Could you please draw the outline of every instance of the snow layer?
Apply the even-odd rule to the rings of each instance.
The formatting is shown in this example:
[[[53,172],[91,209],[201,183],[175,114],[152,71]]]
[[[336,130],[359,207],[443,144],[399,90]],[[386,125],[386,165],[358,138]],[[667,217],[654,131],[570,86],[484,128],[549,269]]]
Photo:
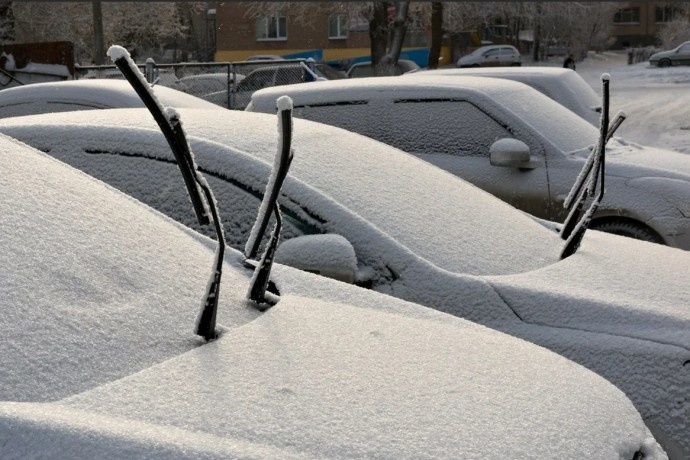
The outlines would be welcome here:
[[[242,299],[251,273],[241,266],[241,253],[228,251],[218,320],[224,333],[217,341],[202,345],[192,336],[191,327],[213,253],[213,243],[113,189],[42,154],[2,137],[0,153],[3,175],[0,217],[3,223],[0,333],[6,341],[1,360],[0,444],[5,458],[33,458],[58,453],[70,458],[218,458],[237,457],[278,458],[511,458],[631,458],[639,449],[653,459],[666,459],[630,402],[609,382],[546,350],[472,323],[409,303],[277,265],[273,277],[281,292],[280,303],[262,315]]]

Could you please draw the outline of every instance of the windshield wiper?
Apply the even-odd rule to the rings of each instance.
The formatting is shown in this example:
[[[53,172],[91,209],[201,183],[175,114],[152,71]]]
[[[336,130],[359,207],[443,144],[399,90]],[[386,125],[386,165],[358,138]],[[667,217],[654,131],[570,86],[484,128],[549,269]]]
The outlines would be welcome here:
[[[224,234],[215,199],[209,185],[199,171],[191,151],[179,118],[179,114],[169,108],[163,108],[154,96],[152,88],[148,84],[126,50],[119,46],[111,46],[108,51],[108,55],[135,90],[159,126],[172,150],[183,178],[198,220],[201,225],[206,225],[210,222],[209,211],[213,220],[218,243],[213,272],[205,294],[202,310],[196,324],[196,334],[202,336],[207,340],[211,340],[217,337],[216,328],[216,318],[223,261],[226,244]]]
[[[566,258],[575,253],[579,247],[586,231],[605,193],[605,154],[606,144],[610,138],[609,133],[609,86],[610,78],[608,74],[602,74],[602,94],[603,100],[600,124],[600,132],[598,145],[594,148],[576,181],[565,203],[566,208],[570,208],[570,212],[563,225],[560,236],[567,241],[560,255],[561,260]],[[596,194],[597,182],[599,182],[599,192],[584,215],[578,220],[581,211],[588,196]],[[614,131],[619,126],[625,118],[625,114],[619,114],[613,124]],[[581,189],[588,177],[587,187]],[[577,201],[573,201],[575,196],[579,196]]]
[[[275,158],[273,167],[257,217],[245,247],[246,265],[253,266],[248,262],[255,258],[260,244],[267,227],[272,212],[275,216],[276,222],[269,241],[262,257],[255,269],[248,295],[249,299],[263,309],[275,304],[275,300],[266,294],[275,253],[278,245],[282,224],[281,212],[277,200],[280,191],[287,174],[293,158],[293,152],[291,148],[292,136],[292,100],[286,95],[277,100],[281,143]]]

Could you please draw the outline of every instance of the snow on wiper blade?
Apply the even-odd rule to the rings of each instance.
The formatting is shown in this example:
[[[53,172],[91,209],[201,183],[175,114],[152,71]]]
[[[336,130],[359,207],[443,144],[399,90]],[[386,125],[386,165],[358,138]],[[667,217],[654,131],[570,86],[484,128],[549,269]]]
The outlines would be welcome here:
[[[206,225],[210,222],[209,217],[209,208],[203,197],[196,179],[196,166],[180,124],[179,117],[171,110],[167,110],[158,102],[144,77],[132,60],[127,50],[119,46],[111,46],[108,51],[108,55],[125,77],[142,100],[163,133],[174,155],[182,175],[198,221],[202,225]]]
[[[280,138],[280,145],[274,162],[274,166],[253,228],[246,246],[246,257],[251,260],[255,255],[269,220],[271,212],[275,215],[276,223],[263,255],[254,272],[247,297],[261,309],[265,309],[276,303],[276,299],[267,293],[270,274],[282,227],[281,211],[277,202],[277,198],[290,166],[293,158],[293,152],[291,148],[292,136],[292,100],[286,95],[277,100],[278,109]]]
[[[160,127],[175,157],[200,224],[205,225],[210,222],[209,211],[212,216],[218,243],[213,270],[202,302],[202,307],[196,325],[196,334],[202,336],[208,341],[217,338],[216,320],[223,261],[226,244],[222,223],[213,193],[205,178],[199,172],[187,140],[178,114],[171,108],[163,108],[154,96],[153,92],[125,49],[119,46],[111,46],[107,55],[112,59],[140,97]]]
[[[562,239],[568,239],[561,253],[560,260],[564,259],[575,253],[579,247],[586,231],[590,224],[594,214],[602,200],[605,192],[605,162],[606,144],[609,138],[609,84],[610,78],[608,74],[602,74],[602,96],[603,100],[600,127],[599,143],[590,156],[592,160],[587,187],[583,190],[577,203],[571,210],[561,232]],[[594,195],[598,181],[599,193],[593,200],[588,209],[568,236],[564,236],[568,228],[573,227],[571,223],[580,212],[588,195]],[[579,185],[581,187],[584,182],[584,177]]]

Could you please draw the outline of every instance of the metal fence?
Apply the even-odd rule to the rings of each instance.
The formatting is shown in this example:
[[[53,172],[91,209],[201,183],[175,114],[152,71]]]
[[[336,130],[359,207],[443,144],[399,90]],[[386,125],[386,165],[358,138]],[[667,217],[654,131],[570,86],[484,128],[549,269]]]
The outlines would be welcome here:
[[[310,61],[297,60],[254,61],[215,63],[156,64],[151,58],[144,64],[137,64],[149,83],[170,87],[198,97],[229,109],[242,110],[247,106],[254,91],[267,87],[292,84],[315,80],[319,78]],[[106,65],[102,66],[75,66],[74,79],[120,79],[124,78],[115,65]]]

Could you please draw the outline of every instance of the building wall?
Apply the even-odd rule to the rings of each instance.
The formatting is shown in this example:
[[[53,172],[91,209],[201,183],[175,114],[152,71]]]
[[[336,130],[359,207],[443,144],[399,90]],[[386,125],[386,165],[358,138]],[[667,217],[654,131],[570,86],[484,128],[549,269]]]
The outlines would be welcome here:
[[[345,67],[352,63],[364,60],[369,60],[370,50],[368,27],[359,27],[355,30],[349,30],[346,39],[328,39],[328,14],[316,11],[313,18],[303,24],[287,12],[287,39],[263,41],[256,39],[255,20],[246,17],[247,7],[240,2],[226,2],[218,5],[216,13],[216,46],[215,61],[220,62],[242,61],[252,55],[261,54],[274,54],[289,58],[312,58]],[[425,47],[403,48],[401,58],[415,60],[420,66],[424,67],[428,58],[428,49]],[[450,50],[447,46],[442,52],[443,62],[450,62]]]
[[[664,4],[653,2],[632,2],[622,5],[623,8],[639,8],[639,22],[623,24],[614,23],[610,34],[616,38],[615,48],[639,47],[655,45],[658,41],[656,37],[663,23],[656,23],[656,7]]]

